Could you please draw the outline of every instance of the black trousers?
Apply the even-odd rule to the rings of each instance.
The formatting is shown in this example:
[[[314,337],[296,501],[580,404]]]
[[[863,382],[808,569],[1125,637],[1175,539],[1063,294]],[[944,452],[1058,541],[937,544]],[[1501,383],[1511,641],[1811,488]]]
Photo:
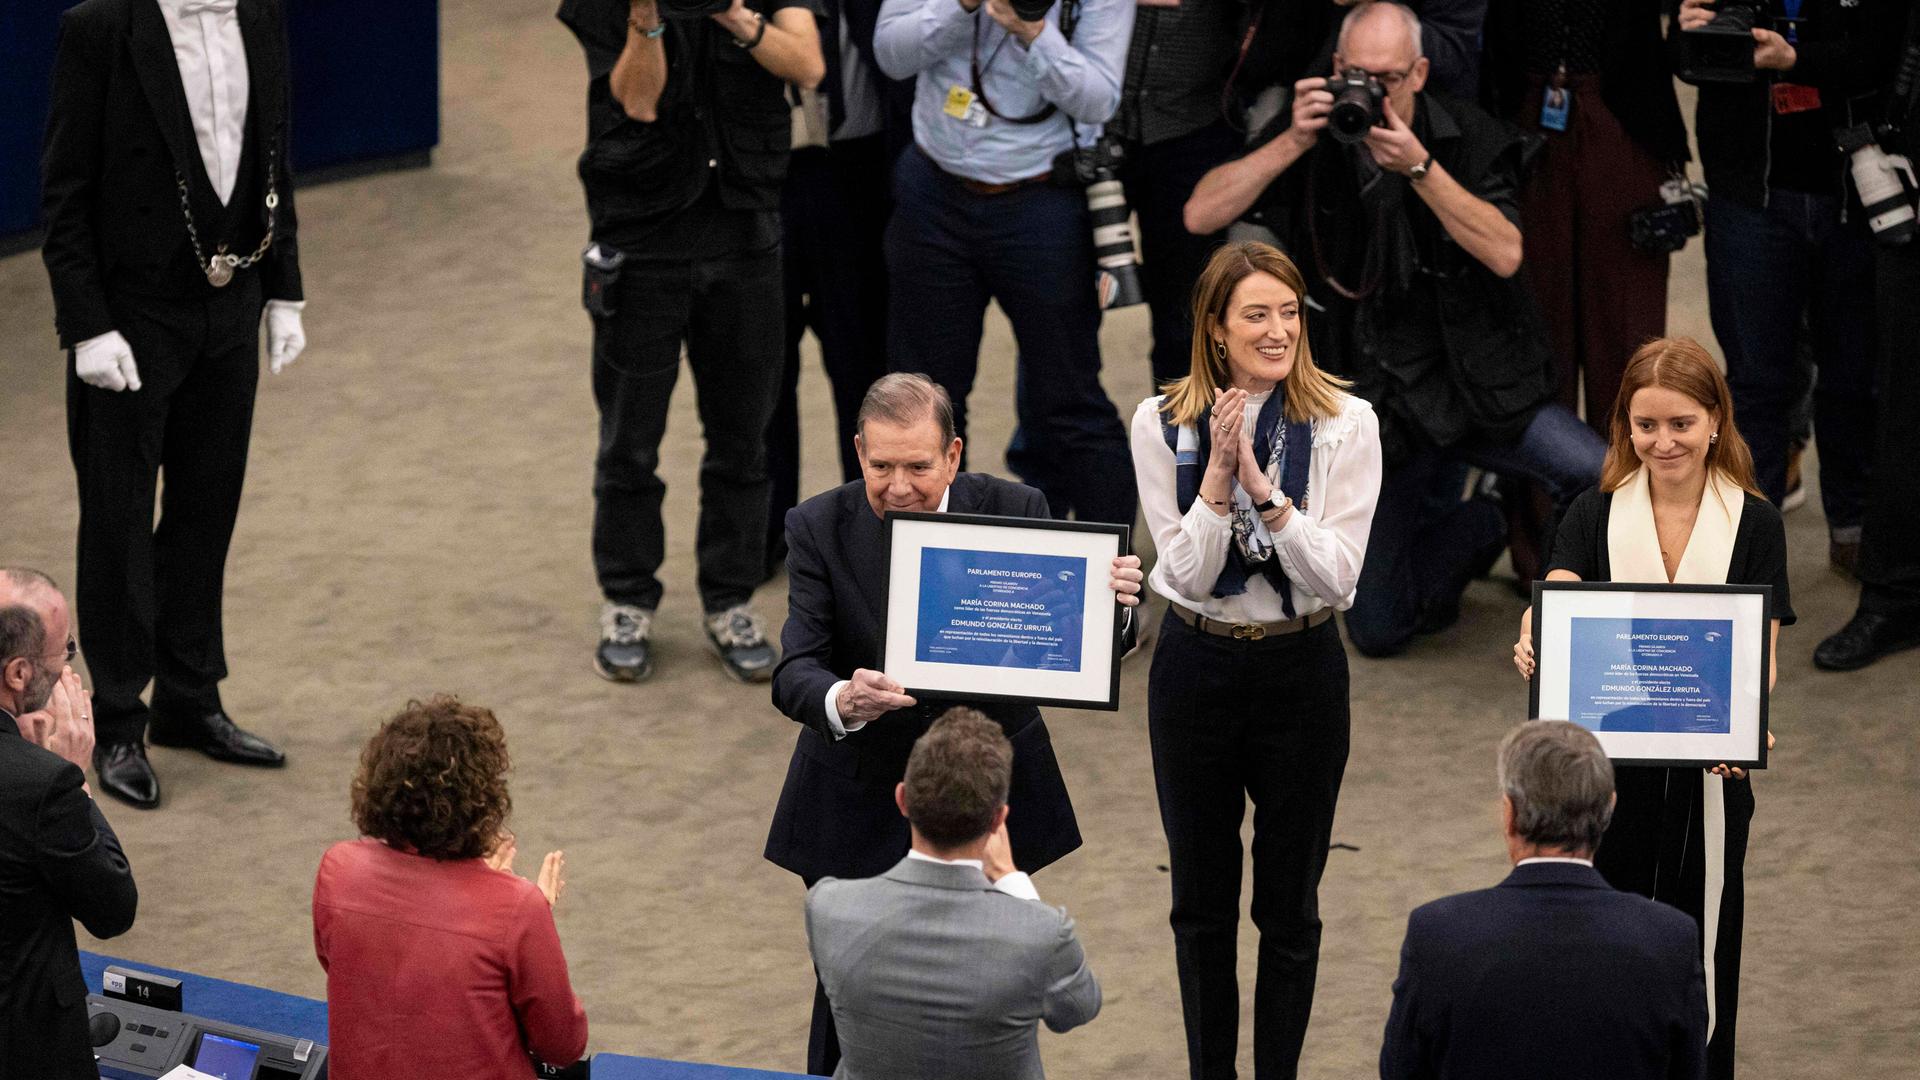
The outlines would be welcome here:
[[[221,625],[224,567],[242,493],[259,365],[259,325],[263,301],[257,273],[241,271],[229,286],[201,299],[167,299],[109,293],[115,325],[131,346],[143,388],[109,392],[81,383],[68,357],[68,432],[80,503],[75,611],[93,683],[96,737],[99,745],[142,740],[150,713],[140,694],[153,681],[152,711],[184,719],[221,709],[217,685],[227,674]],[[164,476],[159,525],[154,524],[157,479]]]
[[[1127,156],[1122,175],[1127,197],[1137,215],[1142,253],[1142,284],[1151,315],[1151,365],[1155,388],[1190,373],[1192,338],[1192,296],[1195,283],[1215,249],[1225,242],[1225,231],[1195,236],[1184,225],[1184,206],[1200,179],[1211,169],[1238,155],[1245,138],[1222,119],[1206,127],[1153,145],[1127,144]]]
[[[1011,323],[1018,347],[1020,371],[1015,409],[1025,452],[1009,452],[1009,465],[1022,480],[1044,492],[1054,517],[1132,524],[1138,501],[1126,430],[1100,382],[1099,311],[1094,290],[1095,266],[1085,192],[1040,183],[997,195],[977,195],[915,148],[902,153],[893,170],[896,210],[888,225],[885,244],[889,269],[889,363],[892,370],[924,373],[946,388],[953,400],[956,424],[964,438],[987,303],[996,299]]]
[[[1701,794],[1706,775],[1702,769],[1623,766],[1616,769],[1616,808],[1595,857],[1595,866],[1615,889],[1637,893],[1679,908],[1704,928],[1705,888],[1708,869]],[[1722,781],[1725,825],[1723,859],[1715,870],[1723,876],[1713,961],[1714,1029],[1707,1048],[1707,1076],[1712,1080],[1733,1080],[1744,913],[1744,862],[1755,805],[1751,781],[1728,778]]]
[[[1879,429],[1869,498],[1863,524],[1858,575],[1862,583],[1861,609],[1920,621],[1920,473],[1914,466],[1920,459],[1920,308],[1914,301],[1920,294],[1920,247],[1910,243],[1902,248],[1876,246],[1876,281],[1879,325],[1878,400]]]
[[[1248,796],[1254,808],[1252,919],[1260,934],[1254,1009],[1254,1061],[1259,1080],[1294,1077],[1311,1011],[1321,933],[1317,899],[1350,736],[1348,663],[1334,620],[1303,632],[1248,642],[1203,634],[1170,615],[1155,651],[1149,684],[1150,738],[1162,820],[1169,847],[1172,891],[1171,913],[1191,1075],[1196,1080],[1234,1077],[1239,1025],[1237,938],[1243,851],[1239,832]]]
[[[665,556],[661,508],[666,488],[657,470],[683,340],[694,379],[705,446],[699,473],[701,500],[696,536],[697,582],[705,612],[714,613],[748,601],[763,577],[768,486],[764,437],[781,366],[783,320],[776,300],[782,289],[779,251],[775,249],[686,262],[628,261],[613,289],[617,309],[611,318],[594,318],[593,388],[600,419],[594,486],[593,558],[605,599],[650,610],[658,607],[664,589],[656,574]]]
[[[851,481],[861,473],[853,442],[857,412],[868,387],[886,372],[887,277],[882,242],[891,206],[891,163],[883,135],[876,135],[793,152],[783,195],[782,210],[786,324],[785,358],[766,437],[771,493],[767,526],[769,561],[784,543],[784,514],[800,500],[799,412],[797,402],[801,339],[809,329],[817,337],[834,402],[842,480]]]

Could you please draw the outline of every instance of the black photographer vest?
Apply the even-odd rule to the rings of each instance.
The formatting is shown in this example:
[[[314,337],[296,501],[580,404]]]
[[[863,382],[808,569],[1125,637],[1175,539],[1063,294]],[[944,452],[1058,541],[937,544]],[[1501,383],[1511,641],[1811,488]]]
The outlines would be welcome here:
[[[653,123],[632,121],[612,94],[608,75],[597,75],[589,86],[589,141],[578,165],[596,238],[640,230],[709,198],[728,211],[777,211],[790,148],[791,122],[784,82],[762,68],[749,50],[738,47],[724,29],[704,18],[669,20],[663,42],[668,58],[668,79]],[[620,38],[624,39],[626,4],[607,9]],[[753,2],[747,6],[757,10],[775,5]]]

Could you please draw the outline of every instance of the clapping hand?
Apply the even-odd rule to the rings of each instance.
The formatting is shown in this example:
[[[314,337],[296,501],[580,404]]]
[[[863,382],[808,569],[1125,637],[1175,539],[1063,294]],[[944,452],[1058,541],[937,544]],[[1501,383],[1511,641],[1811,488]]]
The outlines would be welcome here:
[[[550,906],[555,906],[564,891],[566,883],[563,876],[565,861],[563,851],[552,851],[545,856],[534,883],[547,900]],[[505,873],[513,873],[512,865],[517,851],[517,840],[511,832],[503,829],[499,835],[494,849],[484,857],[485,863],[492,869]]]
[[[1009,836],[1004,819],[989,836],[985,847],[983,861],[983,871],[990,883],[996,882],[1017,869],[1012,859]]]
[[[1211,448],[1207,470],[1231,477],[1237,472],[1244,413],[1247,400],[1246,391],[1234,388],[1223,389],[1215,388],[1211,415]]]

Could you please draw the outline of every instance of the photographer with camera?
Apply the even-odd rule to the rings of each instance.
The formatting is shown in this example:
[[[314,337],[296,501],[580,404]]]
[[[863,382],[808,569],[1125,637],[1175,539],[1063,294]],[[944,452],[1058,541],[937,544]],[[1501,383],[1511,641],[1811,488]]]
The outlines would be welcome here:
[[[1669,29],[1668,43],[1679,77],[1699,87],[1694,127],[1707,186],[1705,248],[1710,319],[1722,351],[1740,425],[1752,449],[1759,490],[1778,506],[1785,500],[1793,414],[1805,388],[1796,357],[1803,314],[1815,366],[1814,424],[1832,563],[1850,572],[1856,560],[1871,463],[1873,430],[1874,275],[1869,226],[1844,180],[1848,165],[1835,140],[1835,130],[1868,118],[1878,99],[1870,68],[1849,61],[1876,6],[1902,0],[1770,0],[1764,3],[1681,0]]]
[[[583,45],[588,66],[588,143],[579,163],[591,224],[591,243],[584,253],[583,302],[593,319],[593,389],[601,420],[594,484],[593,556],[604,600],[594,668],[609,681],[633,682],[652,674],[651,624],[664,589],[656,575],[665,554],[659,452],[684,341],[694,378],[706,448],[700,471],[701,503],[696,552],[707,637],[729,675],[746,682],[770,679],[776,654],[748,602],[763,578],[769,490],[765,435],[782,367],[784,340],[779,205],[792,135],[787,83],[816,87],[825,71],[813,12],[798,0],[564,0],[557,15]]]
[[[1386,469],[1364,567],[1346,626],[1354,646],[1370,657],[1399,653],[1415,635],[1450,625],[1467,582],[1498,556],[1506,529],[1500,507],[1484,499],[1459,499],[1462,463],[1541,483],[1562,508],[1598,477],[1606,445],[1569,410],[1554,402],[1551,362],[1536,308],[1520,273],[1523,248],[1517,205],[1524,140],[1519,132],[1471,104],[1427,92],[1419,18],[1398,3],[1372,2],[1357,6],[1342,23],[1333,79],[1307,78],[1294,84],[1291,110],[1255,139],[1255,150],[1205,176],[1185,208],[1189,230],[1211,230],[1246,216],[1271,228],[1308,272],[1310,300],[1327,310],[1315,323],[1314,351],[1379,412]]]
[[[1850,171],[1877,239],[1874,246],[1878,327],[1877,442],[1857,564],[1861,587],[1857,610],[1847,624],[1816,647],[1813,663],[1827,670],[1856,670],[1896,651],[1920,646],[1920,472],[1913,463],[1920,460],[1920,309],[1920,209],[1916,204],[1916,162],[1920,162],[1920,3],[1887,1],[1870,10],[1871,30],[1856,40],[1865,50],[1855,59],[1880,85],[1889,89],[1878,112],[1855,113],[1860,122],[1842,142],[1853,146]]]
[[[1099,380],[1097,270],[1090,203],[1072,151],[1096,148],[1094,137],[1120,101],[1121,76],[1135,11],[1129,0],[884,0],[875,35],[875,56],[887,76],[916,79],[912,119],[915,148],[903,152],[895,167],[895,212],[887,232],[890,366],[896,371],[924,372],[949,392],[962,436],[988,301],[997,300],[1013,326],[1022,368],[1017,410],[1026,451],[1024,479],[1043,492],[1055,516],[1131,524],[1136,500],[1126,433]],[[1090,177],[1106,184],[1105,169],[1094,168]]]

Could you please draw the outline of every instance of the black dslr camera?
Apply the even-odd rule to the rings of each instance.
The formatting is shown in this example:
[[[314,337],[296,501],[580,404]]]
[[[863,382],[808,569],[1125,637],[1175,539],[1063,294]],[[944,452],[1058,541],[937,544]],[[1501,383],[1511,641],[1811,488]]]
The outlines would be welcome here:
[[[1124,155],[1119,142],[1103,136],[1090,146],[1079,147],[1063,152],[1054,161],[1054,176],[1057,183],[1086,189],[1097,267],[1097,295],[1101,309],[1130,306],[1145,302],[1131,224],[1132,212],[1117,173]]]
[[[1042,20],[1047,12],[1053,5],[1054,0],[1010,0],[1010,5],[1017,16],[1024,21],[1034,22]]]
[[[1385,89],[1377,78],[1361,68],[1351,67],[1326,80],[1326,88],[1335,98],[1328,120],[1328,127],[1333,139],[1345,144],[1362,143],[1371,127],[1386,126],[1384,110]]]
[[[1795,21],[1773,17],[1763,3],[1727,2],[1718,6],[1712,19],[1701,27],[1681,31],[1682,53],[1681,77],[1690,82],[1749,83],[1755,81],[1753,30],[1757,28],[1786,33]]]

